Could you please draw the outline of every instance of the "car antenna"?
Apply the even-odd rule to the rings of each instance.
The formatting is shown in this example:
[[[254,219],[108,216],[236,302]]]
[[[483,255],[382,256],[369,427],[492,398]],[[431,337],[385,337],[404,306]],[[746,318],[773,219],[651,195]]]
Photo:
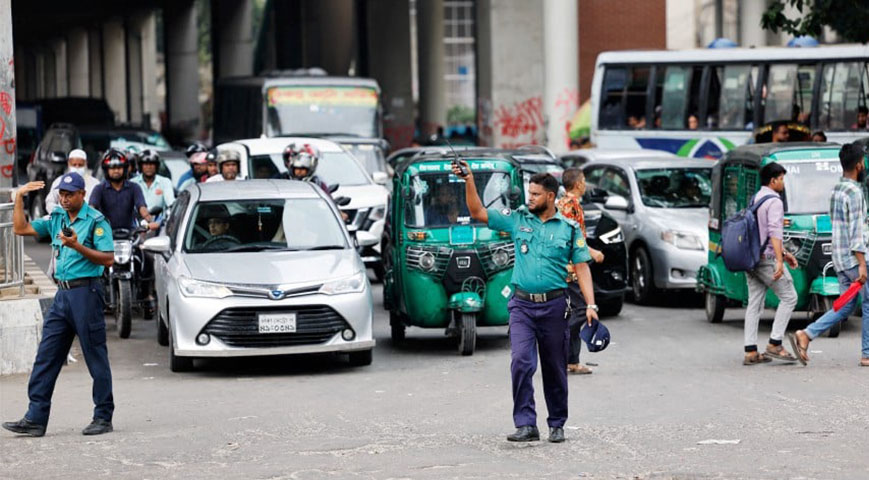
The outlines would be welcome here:
[[[459,162],[459,157],[457,153],[451,144],[445,137],[441,139],[448,145],[454,156],[453,162],[459,169],[462,176],[467,176],[469,173],[468,168],[463,165]]]

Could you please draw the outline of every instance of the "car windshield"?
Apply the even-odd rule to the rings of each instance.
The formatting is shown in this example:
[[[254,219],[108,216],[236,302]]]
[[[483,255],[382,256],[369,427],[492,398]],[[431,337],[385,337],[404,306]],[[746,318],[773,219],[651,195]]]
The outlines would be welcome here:
[[[464,181],[452,174],[444,173],[419,174],[412,177],[411,191],[412,195],[407,199],[405,221],[408,226],[417,228],[424,227],[441,227],[454,224],[469,224],[473,221],[466,206]],[[504,172],[476,171],[474,175],[475,184],[485,207],[502,209],[509,207],[509,195],[511,188],[510,175]]]
[[[356,144],[354,145],[345,145],[350,151],[362,164],[369,174],[372,174],[376,172],[386,172],[386,165],[382,150],[380,148],[373,145],[361,144]]]
[[[787,171],[784,179],[785,183],[785,196],[787,200],[787,214],[810,214],[827,213],[829,209],[831,192],[842,176],[841,164],[837,158],[806,161],[786,162],[781,163]]]
[[[268,137],[284,135],[335,134],[374,138],[379,136],[377,125],[378,117],[378,96],[375,89],[366,87],[344,87],[280,86],[269,88],[267,92],[267,122],[266,133]]]
[[[352,186],[369,185],[371,181],[352,155],[346,152],[322,152],[316,171],[316,176],[329,185]],[[251,170],[253,178],[272,178],[281,172],[286,171],[281,154],[272,154],[270,155],[255,155],[250,158]]]
[[[191,216],[185,237],[184,248],[188,253],[223,253],[247,251],[293,251],[339,249],[347,248],[342,226],[326,200],[318,198],[314,199],[279,199],[200,202]]]
[[[664,208],[699,208],[708,206],[711,196],[711,168],[677,168],[642,169],[636,171],[636,177],[643,204],[649,207]]]
[[[123,131],[121,132],[110,132],[110,137],[111,147],[122,149],[132,146],[140,150],[149,149],[160,151],[164,151],[172,149],[161,133],[145,131]]]

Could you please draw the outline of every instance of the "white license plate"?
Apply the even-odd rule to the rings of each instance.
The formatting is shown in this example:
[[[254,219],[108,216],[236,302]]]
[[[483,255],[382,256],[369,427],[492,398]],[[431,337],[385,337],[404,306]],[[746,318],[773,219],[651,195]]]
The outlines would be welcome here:
[[[296,333],[296,313],[279,313],[277,314],[260,314],[258,317],[258,325],[259,333],[263,334],[284,333]]]

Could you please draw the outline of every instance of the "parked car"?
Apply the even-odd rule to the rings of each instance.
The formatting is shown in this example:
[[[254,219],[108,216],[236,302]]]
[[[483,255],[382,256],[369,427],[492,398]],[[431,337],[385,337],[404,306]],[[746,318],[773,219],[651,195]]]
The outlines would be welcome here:
[[[45,181],[45,187],[41,190],[28,195],[29,199],[27,207],[32,219],[46,216],[45,201],[53,181],[67,170],[67,156],[70,151],[76,148],[82,148],[77,128],[70,124],[53,124],[49,128],[33,154],[32,160],[27,167],[27,174],[29,181]]]
[[[218,151],[233,150],[242,158],[240,172],[241,178],[273,178],[286,171],[282,155],[286,146],[292,143],[300,144],[309,143],[319,150],[321,157],[316,173],[328,185],[338,185],[338,189],[332,194],[334,198],[345,197],[350,199],[349,203],[340,207],[348,216],[348,222],[352,229],[366,232],[379,239],[383,231],[389,193],[383,185],[389,180],[387,174],[381,172],[373,178],[355,157],[335,142],[319,138],[301,137],[282,137],[240,140],[218,145]],[[381,248],[379,244],[365,247],[362,256],[363,260],[368,267],[373,269],[378,279],[383,279]]]
[[[673,154],[661,150],[645,149],[622,150],[614,149],[605,149],[594,148],[590,149],[582,149],[570,151],[559,156],[558,159],[564,168],[577,167],[582,167],[588,163],[592,162],[599,159],[604,160],[627,159],[640,157],[647,158],[673,158]]]
[[[586,226],[587,245],[604,253],[604,260],[601,264],[591,263],[591,270],[595,293],[595,300],[599,306],[601,317],[614,316],[619,314],[623,306],[628,276],[627,253],[623,232],[619,224],[612,216],[593,203],[587,191],[581,200]],[[564,169],[554,157],[545,151],[539,154],[515,156],[520,165],[520,171],[523,181],[526,199],[531,176],[537,173],[550,173],[560,180]],[[562,188],[560,194],[564,193]]]
[[[624,234],[629,256],[629,275],[634,298],[639,303],[648,303],[659,290],[695,290],[697,272],[706,262],[708,210],[711,193],[711,161],[672,156],[668,158],[635,156],[630,158],[597,159],[584,167],[590,198],[618,221]]]
[[[193,369],[194,358],[297,354],[331,352],[348,353],[352,365],[370,365],[375,344],[372,329],[373,302],[365,267],[355,248],[356,240],[343,228],[339,211],[323,191],[311,183],[280,180],[251,180],[242,182],[200,183],[186,189],[178,196],[163,235],[147,240],[143,245],[144,250],[155,253],[156,290],[158,301],[158,342],[169,347],[170,370],[177,372]],[[377,238],[365,237],[371,243]]]

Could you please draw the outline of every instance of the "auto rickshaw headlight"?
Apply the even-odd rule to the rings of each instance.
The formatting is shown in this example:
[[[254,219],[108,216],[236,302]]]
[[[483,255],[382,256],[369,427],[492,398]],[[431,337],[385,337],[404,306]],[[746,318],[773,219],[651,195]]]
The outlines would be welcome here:
[[[797,239],[793,238],[789,238],[784,242],[784,246],[786,250],[790,253],[794,255],[800,251],[801,247],[801,242]]]
[[[426,271],[430,271],[434,269],[435,265],[435,256],[430,252],[424,252],[419,258],[419,264],[422,269]]]
[[[509,256],[507,252],[503,249],[498,249],[493,253],[492,257],[492,261],[496,267],[503,267],[507,265],[509,261]]]

